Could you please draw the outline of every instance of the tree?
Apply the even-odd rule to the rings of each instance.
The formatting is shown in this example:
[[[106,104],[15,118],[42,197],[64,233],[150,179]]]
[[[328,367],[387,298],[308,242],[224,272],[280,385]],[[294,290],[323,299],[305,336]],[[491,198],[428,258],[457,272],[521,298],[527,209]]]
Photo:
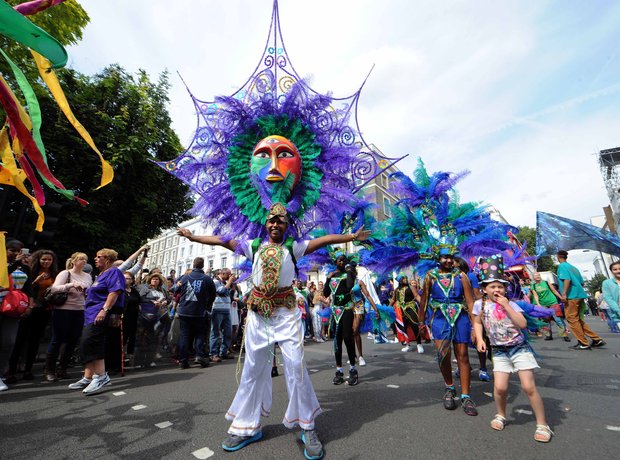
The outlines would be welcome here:
[[[602,283],[608,278],[603,274],[598,273],[590,279],[584,282],[584,286],[587,292],[593,297],[597,291],[602,291]]]
[[[186,197],[187,188],[153,162],[174,159],[183,150],[178,138],[171,128],[171,120],[167,110],[169,82],[167,74],[163,73],[156,82],[152,82],[143,70],[132,76],[114,64],[92,78],[71,70],[58,71],[58,76],[76,116],[90,133],[96,144],[114,168],[115,176],[112,183],[98,190],[94,190],[99,184],[101,169],[99,160],[64,117],[50,95],[42,94],[39,98],[43,115],[42,134],[51,168],[66,187],[78,191],[80,197],[90,202],[86,208],[60,197],[52,190],[46,189],[48,202],[63,204],[52,240],[41,242],[64,256],[78,250],[90,255],[102,247],[114,248],[122,255],[130,254],[147,239],[182,220],[191,203]],[[11,235],[27,241],[33,238],[33,234]],[[34,221],[34,214],[29,203],[26,207],[29,220]],[[12,224],[3,222],[2,226],[9,230]]]
[[[535,256],[537,251],[536,240],[536,230],[527,226],[518,226],[519,232],[517,236],[522,243],[524,242],[528,245],[526,249],[531,256]],[[557,268],[551,256],[541,256],[536,261],[536,266],[538,271],[550,271],[556,274]]]

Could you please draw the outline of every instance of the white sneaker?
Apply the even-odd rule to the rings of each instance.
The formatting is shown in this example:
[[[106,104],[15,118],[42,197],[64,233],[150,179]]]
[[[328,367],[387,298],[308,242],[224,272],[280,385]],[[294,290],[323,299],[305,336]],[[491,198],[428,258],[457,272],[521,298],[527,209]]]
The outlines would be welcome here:
[[[318,343],[324,343],[325,341],[320,337],[316,337],[315,340]]]
[[[90,384],[92,380],[84,377],[78,381],[68,385],[68,388],[74,390],[80,390],[85,388]]]
[[[399,343],[399,342],[398,338],[394,338],[394,339],[389,341],[389,343]]]
[[[367,335],[367,339],[372,340],[374,339],[374,333],[373,335],[370,331]]]
[[[8,387],[0,377],[0,391],[5,391],[9,389]]]
[[[408,352],[412,351],[412,348],[408,345],[401,349],[402,352]]]
[[[424,353],[424,349],[422,345],[421,344],[417,344],[417,351],[419,354],[423,354]]]
[[[366,366],[366,363],[364,358],[362,357],[364,356],[360,356],[358,359],[358,364],[361,366]]]
[[[107,373],[103,375],[94,375],[92,380],[90,384],[83,390],[83,394],[87,395],[87,396],[96,394],[101,392],[104,386],[110,383],[110,379]]]

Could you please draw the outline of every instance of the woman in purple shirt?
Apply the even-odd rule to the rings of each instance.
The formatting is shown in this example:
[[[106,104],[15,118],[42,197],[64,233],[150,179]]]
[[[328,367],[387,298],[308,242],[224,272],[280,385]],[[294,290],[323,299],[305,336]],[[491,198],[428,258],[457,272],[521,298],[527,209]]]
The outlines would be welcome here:
[[[118,255],[116,251],[109,249],[100,249],[95,257],[95,266],[99,270],[99,274],[87,292],[84,315],[84,329],[82,334],[81,353],[85,369],[83,378],[69,386],[70,389],[82,390],[85,395],[97,394],[111,381],[105,369],[105,347],[106,321],[111,313],[121,313],[124,302],[125,279],[123,273],[113,265]]]

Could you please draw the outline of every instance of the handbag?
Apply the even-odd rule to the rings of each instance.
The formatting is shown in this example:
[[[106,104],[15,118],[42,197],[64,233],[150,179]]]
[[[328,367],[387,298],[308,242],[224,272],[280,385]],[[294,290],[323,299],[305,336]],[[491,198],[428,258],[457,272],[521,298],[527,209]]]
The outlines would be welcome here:
[[[52,287],[50,287],[45,290],[43,297],[48,306],[57,307],[61,306],[65,304],[67,300],[69,295],[69,291],[52,292]],[[68,277],[66,284],[71,281],[71,275],[69,271],[67,271]]]
[[[9,317],[18,318],[29,308],[29,300],[27,294],[18,289],[14,289],[14,285],[12,277],[9,274],[9,291],[2,301],[0,308],[0,313]]]

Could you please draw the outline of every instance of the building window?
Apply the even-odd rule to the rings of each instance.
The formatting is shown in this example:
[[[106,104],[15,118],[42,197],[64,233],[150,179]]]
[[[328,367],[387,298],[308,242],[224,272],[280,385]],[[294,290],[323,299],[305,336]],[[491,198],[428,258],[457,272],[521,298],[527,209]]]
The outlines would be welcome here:
[[[387,217],[391,217],[391,211],[390,209],[391,205],[390,200],[386,197],[384,197],[383,200],[383,211],[385,216]]]
[[[166,248],[170,248],[172,244],[172,238],[169,237],[166,241]]]
[[[222,257],[221,260],[221,268],[226,268],[227,266],[227,257]]]
[[[186,249],[182,247],[181,249],[180,247],[180,259],[183,259],[185,250]]]
[[[213,270],[214,265],[214,261],[213,258],[210,258],[208,261],[208,268],[211,270]]]
[[[189,248],[188,256],[191,256],[193,252],[193,245],[190,245]]]

